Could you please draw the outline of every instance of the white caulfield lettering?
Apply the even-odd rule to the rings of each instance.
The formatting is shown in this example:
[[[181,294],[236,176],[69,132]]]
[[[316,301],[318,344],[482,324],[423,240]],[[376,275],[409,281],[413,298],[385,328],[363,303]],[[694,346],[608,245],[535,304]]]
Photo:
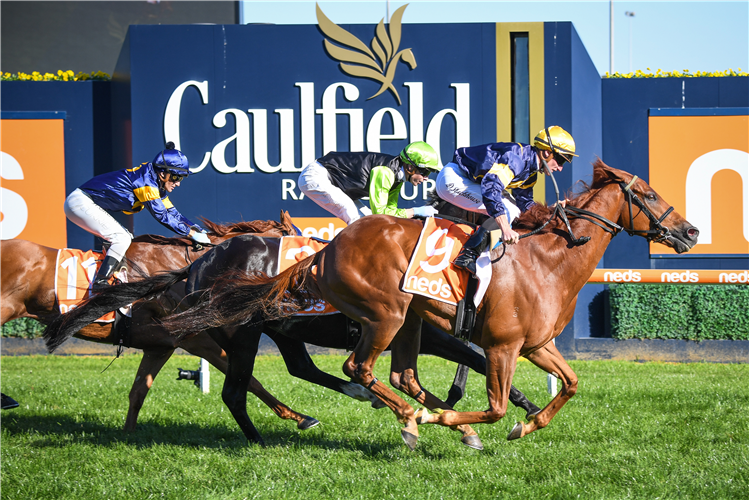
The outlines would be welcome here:
[[[266,173],[285,172],[300,172],[302,167],[296,168],[294,162],[294,109],[277,109],[273,111],[279,115],[280,139],[280,163],[276,166],[270,166],[268,157],[267,109],[249,109],[248,113],[253,114],[253,130],[254,160],[259,170]]]
[[[193,86],[198,89],[203,105],[208,104],[208,81],[198,81],[190,80],[179,85],[173,92],[168,101],[165,112],[163,125],[164,135],[167,141],[174,141],[176,149],[181,150],[180,135],[180,111],[183,94],[188,87]],[[206,167],[210,158],[210,153],[206,152],[199,166],[190,168],[192,172],[199,172]]]
[[[213,167],[219,172],[225,174],[237,172],[248,173],[254,172],[250,163],[250,127],[249,118],[243,110],[230,108],[221,111],[216,114],[213,119],[213,125],[218,128],[222,128],[227,125],[226,114],[232,114],[235,118],[235,134],[234,134],[215,145],[211,154]],[[232,141],[236,141],[236,166],[232,167],[228,166],[226,162],[225,153],[226,148]]]
[[[440,165],[445,165],[442,160],[440,151],[441,137],[441,128],[444,117],[449,114],[452,115],[456,122],[456,134],[454,147],[450,150],[454,150],[460,147],[470,146],[470,84],[466,83],[450,84],[451,87],[455,88],[455,110],[447,109],[441,110],[435,114],[428,124],[426,135],[426,142],[435,148],[440,158]]]
[[[700,229],[699,244],[712,244],[712,219],[711,180],[718,171],[725,170],[733,170],[741,176],[742,213],[738,215],[743,218],[743,236],[749,242],[749,152],[732,149],[720,149],[702,155],[691,164],[687,173],[685,186],[686,204],[686,218],[693,224]],[[730,214],[720,214],[725,217]]]
[[[219,111],[213,117],[213,126],[220,129],[228,125],[227,115],[233,115],[236,130],[234,134],[215,145],[211,152],[205,152],[200,164],[190,170],[197,172],[203,170],[210,162],[218,173],[254,173],[253,159],[256,169],[264,173],[297,172],[320,156],[338,149],[337,118],[341,115],[349,115],[349,151],[364,151],[365,140],[368,151],[380,151],[384,140],[406,140],[410,142],[424,140],[440,151],[443,120],[449,115],[455,120],[455,142],[444,146],[447,151],[470,144],[470,83],[454,83],[449,86],[454,89],[455,101],[454,109],[448,108],[442,109],[433,114],[424,132],[423,82],[404,82],[409,94],[408,124],[399,109],[387,107],[377,110],[367,123],[366,138],[364,131],[364,110],[360,108],[337,108],[337,89],[342,89],[344,99],[350,103],[359,99],[359,89],[349,82],[336,82],[326,87],[322,95],[322,106],[315,109],[315,84],[311,82],[295,82],[294,86],[299,89],[300,153],[301,165],[294,164],[296,142],[295,131],[295,113],[293,109],[274,109],[279,118],[279,134],[280,154],[279,165],[271,165],[268,158],[268,110],[253,108],[244,112],[237,108],[230,108]],[[163,126],[165,139],[175,141],[175,147],[180,148],[180,115],[183,98],[190,86],[198,90],[203,105],[208,104],[209,81],[188,80],[176,87],[167,103]],[[316,136],[315,113],[322,116],[322,154],[315,150]],[[236,166],[227,165],[226,150],[234,141],[236,149]],[[392,134],[382,134],[382,126],[387,114],[393,122]],[[252,138],[250,134],[251,122],[248,114],[252,116]],[[251,140],[254,150],[251,158]]]
[[[316,113],[322,115],[323,141],[323,156],[332,151],[338,151],[337,140],[337,115],[342,114],[349,115],[349,134],[350,142],[348,151],[355,152],[364,151],[363,144],[363,109],[337,109],[336,104],[337,88],[342,88],[344,98],[351,103],[360,97],[358,88],[352,84],[344,82],[340,82],[329,85],[323,93],[321,109],[317,109]]]

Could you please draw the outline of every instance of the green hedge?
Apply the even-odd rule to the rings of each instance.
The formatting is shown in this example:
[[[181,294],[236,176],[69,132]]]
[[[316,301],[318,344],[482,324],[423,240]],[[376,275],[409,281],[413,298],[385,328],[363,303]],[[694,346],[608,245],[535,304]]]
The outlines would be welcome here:
[[[2,337],[34,338],[41,337],[46,326],[34,319],[28,318],[20,318],[15,320],[10,321],[2,326]]]
[[[713,339],[738,340],[749,340],[749,285],[644,285],[620,284],[609,286],[609,296],[611,316],[612,337],[619,339],[683,339],[695,341]]]

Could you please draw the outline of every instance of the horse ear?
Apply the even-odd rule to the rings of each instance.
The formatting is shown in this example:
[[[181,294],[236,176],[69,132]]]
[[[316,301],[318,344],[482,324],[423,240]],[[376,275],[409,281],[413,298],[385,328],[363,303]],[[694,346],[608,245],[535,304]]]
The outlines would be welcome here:
[[[631,179],[631,175],[621,170],[610,167],[607,167],[604,171],[608,177],[612,180],[616,182],[627,182]]]

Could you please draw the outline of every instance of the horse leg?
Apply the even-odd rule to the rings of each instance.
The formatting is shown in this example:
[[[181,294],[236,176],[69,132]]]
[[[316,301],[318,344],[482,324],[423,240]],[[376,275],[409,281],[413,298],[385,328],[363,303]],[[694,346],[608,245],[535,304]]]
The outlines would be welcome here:
[[[296,421],[298,430],[307,430],[319,424],[318,419],[296,412],[280,401],[267,391],[256,378],[252,375],[247,390],[256,396],[280,418]],[[225,352],[210,336],[204,333],[200,333],[182,341],[178,345],[190,353],[204,359],[224,374],[226,374],[228,365]]]
[[[467,370],[460,368],[465,365],[480,374],[486,375],[486,359],[468,345],[443,331],[425,322],[422,327],[422,331],[420,353],[434,355],[455,362],[459,364],[453,384],[450,388],[446,402],[452,407],[464,396],[467,377]],[[512,386],[509,399],[512,404],[526,411],[526,419],[530,420],[531,416],[540,412],[540,408],[527,399],[521,391]]]
[[[222,399],[232,414],[248,441],[264,445],[262,437],[248,417],[246,405],[247,389],[251,379],[261,333],[258,329],[244,326],[240,327],[220,329],[213,329],[209,331],[212,337],[216,335],[224,341],[218,345],[227,345],[228,366],[222,392]]]
[[[538,367],[562,380],[562,390],[527,424],[518,422],[508,436],[508,440],[518,439],[538,429],[545,427],[570,398],[576,393],[578,380],[576,375],[560,354],[553,342],[549,342],[541,348],[525,356],[530,361]]]
[[[414,335],[412,331],[420,332],[421,318],[413,311],[409,310],[403,327],[396,336],[391,344],[391,367],[390,382],[392,386],[408,395],[431,410],[439,411],[452,410],[452,408],[421,386],[418,376],[417,359],[420,343],[420,334]],[[468,425],[459,425],[451,428],[462,433],[461,441],[466,445],[482,451],[483,446],[476,432]],[[416,412],[417,419],[421,411]]]
[[[346,395],[356,400],[370,402],[373,408],[381,408],[385,406],[380,399],[360,385],[331,375],[319,369],[311,358],[303,342],[274,332],[269,334],[266,330],[267,335],[275,342],[285,362],[288,372],[295,377],[327,388]]]
[[[135,431],[139,412],[143,405],[145,399],[158,373],[174,352],[174,349],[158,350],[149,350],[143,349],[143,357],[137,371],[135,379],[129,395],[129,407],[123,431],[128,432]]]
[[[454,426],[463,424],[486,423],[493,423],[501,419],[506,413],[512,378],[514,374],[522,341],[512,344],[500,344],[485,348],[487,363],[487,371],[486,384],[489,403],[489,409],[482,412],[468,412],[444,411],[437,414],[429,414],[421,411],[418,416],[418,424],[431,423],[447,426]]]
[[[362,385],[371,391],[391,409],[400,423],[404,424],[401,434],[404,441],[410,449],[414,451],[418,437],[418,425],[414,416],[414,409],[394,392],[384,383],[379,381],[373,374],[373,369],[377,359],[389,345],[399,328],[398,313],[374,315],[374,317],[387,318],[379,321],[362,323],[362,336],[357,345],[343,366],[344,373],[354,381]]]

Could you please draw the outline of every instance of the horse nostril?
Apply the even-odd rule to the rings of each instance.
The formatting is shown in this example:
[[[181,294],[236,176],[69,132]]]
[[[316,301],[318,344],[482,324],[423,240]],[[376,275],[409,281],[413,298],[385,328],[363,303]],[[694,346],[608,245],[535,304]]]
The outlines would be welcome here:
[[[690,239],[696,239],[699,235],[699,230],[695,227],[691,227],[687,230],[687,234]]]

